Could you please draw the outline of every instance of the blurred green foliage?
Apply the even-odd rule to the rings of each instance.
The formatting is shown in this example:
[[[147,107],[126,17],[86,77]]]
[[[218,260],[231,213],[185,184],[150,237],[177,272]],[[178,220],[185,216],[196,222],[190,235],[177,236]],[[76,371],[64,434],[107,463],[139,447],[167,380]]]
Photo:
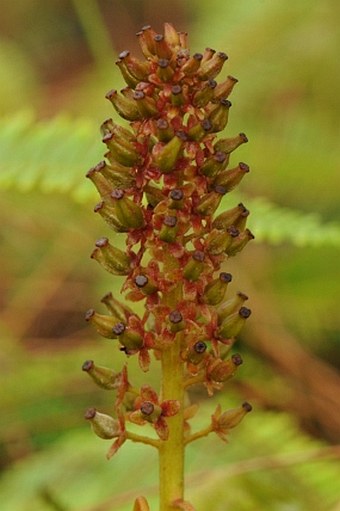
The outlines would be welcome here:
[[[207,45],[230,54],[227,71],[241,80],[232,97],[233,104],[228,133],[246,132],[250,142],[239,150],[236,157],[251,164],[251,173],[242,185],[242,199],[251,211],[251,225],[257,241],[235,264],[235,280],[255,288],[258,296],[252,298],[253,326],[247,329],[239,344],[247,364],[220,400],[227,407],[254,392],[255,410],[224,447],[216,437],[189,447],[188,456],[188,497],[203,511],[223,511],[229,507],[239,511],[337,511],[340,497],[335,481],[340,478],[337,461],[316,461],[319,448],[324,449],[328,431],[314,429],[322,439],[315,441],[298,428],[301,417],[297,406],[294,417],[288,417],[291,390],[289,376],[247,341],[260,326],[267,325],[279,350],[281,333],[263,303],[264,297],[281,320],[284,329],[299,337],[299,343],[336,370],[340,365],[337,262],[339,246],[339,94],[340,4],[335,0],[301,0],[295,3],[276,0],[225,0],[159,2],[155,0],[17,1],[1,0],[0,41],[0,175],[2,224],[1,281],[1,404],[4,411],[0,427],[3,477],[0,487],[2,510],[126,511],[131,509],[134,496],[144,493],[156,500],[156,471],[154,453],[128,443],[109,464],[105,459],[106,444],[96,439],[82,423],[83,409],[92,405],[110,413],[112,396],[94,388],[80,372],[81,361],[89,357],[119,370],[124,358],[83,326],[83,313],[110,289],[119,294],[120,279],[108,280],[88,257],[94,241],[107,230],[91,211],[96,200],[90,185],[83,177],[87,169],[103,157],[98,124],[113,113],[103,97],[107,90],[124,85],[113,64],[117,52],[136,45],[132,34],[148,22],[161,31],[163,21],[173,21],[180,30],[188,30],[191,50],[200,51]],[[316,415],[319,405],[304,378],[308,366],[301,369],[301,411],[307,402]],[[200,423],[213,411],[213,402],[203,403]],[[264,469],[258,457],[274,456],[273,464]],[[289,463],[289,455],[305,454],[305,462]],[[147,381],[157,384],[157,369],[154,363]],[[324,382],[324,403],[335,408]],[[270,402],[261,399],[261,388],[272,398]],[[136,371],[136,385],[144,377]],[[107,55],[110,41],[114,49]],[[246,459],[254,465],[241,465]]]

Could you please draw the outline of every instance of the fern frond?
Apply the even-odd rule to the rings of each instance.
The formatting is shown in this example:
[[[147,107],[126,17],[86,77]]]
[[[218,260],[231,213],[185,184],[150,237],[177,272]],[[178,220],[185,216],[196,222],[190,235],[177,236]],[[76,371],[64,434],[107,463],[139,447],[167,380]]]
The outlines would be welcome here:
[[[297,210],[279,206],[270,202],[264,198],[258,198],[254,199],[247,199],[247,206],[254,214],[250,217],[249,222],[250,228],[255,233],[257,241],[266,242],[276,245],[286,242],[292,243],[297,246],[313,246],[315,247],[325,245],[340,247],[340,226],[335,223],[324,223],[319,215],[315,213],[307,213]]]
[[[15,188],[26,193],[36,188],[43,192],[58,192],[67,193],[77,200],[85,200],[93,195],[91,187],[84,178],[84,172],[92,163],[96,164],[102,157],[102,149],[98,143],[98,136],[96,127],[91,121],[84,119],[73,120],[63,115],[51,120],[37,122],[31,112],[20,112],[13,117],[0,120],[0,189]]]
[[[84,177],[87,168],[101,160],[103,152],[95,124],[87,119],[74,119],[61,115],[51,120],[37,122],[32,112],[20,112],[10,118],[0,119],[0,189],[16,189],[23,192],[29,192],[35,189],[45,193],[61,193],[70,195],[77,203],[95,199],[96,195],[91,185]],[[286,242],[299,246],[317,246],[326,245],[340,247],[340,226],[333,223],[323,223],[320,217],[314,213],[310,214],[278,206],[263,198],[250,199],[245,198],[246,206],[254,213],[250,217],[249,226],[256,236],[256,240],[276,245]]]

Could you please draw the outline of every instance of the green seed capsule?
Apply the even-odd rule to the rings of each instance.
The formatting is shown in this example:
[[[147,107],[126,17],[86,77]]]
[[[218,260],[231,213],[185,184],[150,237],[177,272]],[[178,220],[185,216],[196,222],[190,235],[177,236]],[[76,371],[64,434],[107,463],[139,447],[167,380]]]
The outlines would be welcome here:
[[[136,103],[133,99],[128,98],[124,96],[119,96],[116,90],[111,90],[106,94],[106,98],[110,101],[119,115],[125,119],[129,121],[133,121],[140,120],[142,117]]]
[[[221,338],[228,339],[237,336],[241,330],[245,322],[250,315],[251,314],[251,310],[243,306],[236,312],[225,318],[221,324],[218,330],[218,334]]]
[[[204,269],[204,264],[205,256],[204,252],[196,250],[185,266],[183,271],[183,275],[187,280],[192,281],[197,281],[200,277]]]
[[[121,250],[117,248],[112,246],[109,242],[108,238],[104,237],[97,240],[95,249],[92,253],[90,257],[96,260],[109,272],[115,275],[119,275],[124,276],[129,274],[131,270],[131,261],[129,257]]]
[[[111,315],[103,315],[98,313],[93,309],[89,309],[86,313],[85,320],[89,322],[97,331],[100,335],[106,338],[113,339],[117,337],[113,332],[112,329],[119,320],[118,318]]]
[[[228,154],[232,152],[238,147],[242,144],[248,142],[248,138],[247,137],[244,133],[241,133],[235,137],[231,138],[227,138],[218,140],[214,146],[215,151],[222,151],[228,153]]]
[[[223,300],[228,286],[232,279],[231,273],[221,272],[218,278],[212,281],[205,287],[204,292],[204,296],[203,294],[204,301],[210,305],[216,305],[220,304]]]
[[[85,419],[90,421],[92,429],[97,436],[103,439],[112,439],[119,436],[121,434],[119,421],[115,419],[108,415],[100,413],[95,408],[91,408],[86,411],[85,415]]]
[[[143,211],[140,205],[135,202],[127,197],[122,189],[114,189],[111,194],[111,198],[113,199],[117,218],[122,225],[127,228],[142,228],[144,225],[144,218]]]
[[[96,365],[92,360],[86,360],[82,366],[82,370],[87,373],[98,386],[106,390],[113,390],[117,389],[119,382],[120,375],[111,369],[106,367]]]

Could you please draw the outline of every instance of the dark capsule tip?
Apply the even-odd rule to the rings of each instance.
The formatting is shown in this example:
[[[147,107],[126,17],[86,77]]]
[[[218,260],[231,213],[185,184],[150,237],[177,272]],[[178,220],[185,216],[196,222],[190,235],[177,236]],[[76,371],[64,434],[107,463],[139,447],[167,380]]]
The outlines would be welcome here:
[[[175,133],[176,135],[180,140],[184,141],[184,142],[188,140],[188,136],[186,132],[182,130],[179,130]]]
[[[243,364],[243,360],[240,354],[236,353],[238,354],[231,355],[233,356],[231,358],[233,363],[237,366],[241,365]]]
[[[232,103],[227,99],[225,98],[223,98],[220,100],[220,104],[223,106],[230,108],[232,105]]]
[[[164,68],[168,67],[169,63],[169,60],[167,59],[162,58],[158,60],[158,64],[160,68]]]
[[[199,341],[195,343],[193,347],[194,351],[198,354],[201,354],[205,352],[207,348],[207,347],[206,343],[202,341]]]
[[[235,83],[239,82],[237,81],[239,80],[231,75],[228,75],[228,79],[234,82]]]
[[[240,232],[236,227],[232,225],[233,226],[230,226],[227,230],[228,234],[232,237],[237,237],[240,233]]]
[[[184,196],[183,191],[179,189],[172,189],[169,195],[171,199],[176,201],[177,200],[182,200]]]
[[[117,90],[113,89],[109,91],[108,91],[105,96],[105,98],[110,99],[117,94]]]
[[[94,408],[91,408],[87,409],[84,415],[84,417],[86,420],[90,420],[94,418],[97,412],[98,411]]]
[[[131,53],[127,50],[125,50],[121,52],[118,57],[120,58],[118,59],[123,59],[129,56],[130,54]]]
[[[93,369],[94,365],[94,361],[92,360],[86,360],[82,365],[82,370],[86,372],[92,371],[90,370]]]
[[[182,88],[179,84],[175,84],[177,85],[172,86],[171,90],[172,94],[177,95],[181,93],[182,92]]]
[[[99,248],[101,248],[105,247],[109,245],[109,241],[107,237],[102,237],[95,242],[95,246]]]
[[[94,212],[97,212],[101,210],[104,206],[104,201],[103,201],[99,202],[99,203],[95,205],[94,210]]]
[[[253,408],[251,404],[247,402],[245,402],[242,404],[242,408],[247,412],[253,411],[252,410]]]
[[[85,314],[85,320],[88,321],[95,315],[95,311],[92,307],[92,309],[89,309]]]
[[[124,333],[125,329],[126,329],[126,325],[124,323],[120,322],[113,326],[112,331],[114,334],[118,336]]]
[[[96,166],[95,164],[94,170],[98,172],[102,170],[106,167],[106,162],[104,160],[100,161]]]
[[[244,162],[240,162],[239,165],[240,169],[245,172],[249,172],[250,170],[249,166],[245,163]]]
[[[102,142],[105,143],[113,139],[114,136],[113,133],[106,133],[102,139]]]
[[[209,79],[208,82],[208,86],[212,89],[213,89],[217,86],[217,82],[215,80],[211,79]]]
[[[205,258],[205,255],[203,251],[196,250],[192,255],[193,259],[199,262],[203,262]]]
[[[143,415],[150,416],[154,411],[154,405],[153,403],[149,401],[146,401],[142,403],[140,409]]]
[[[177,217],[168,215],[164,217],[163,224],[169,227],[175,227],[177,223]]]
[[[160,42],[164,40],[164,36],[161,34],[156,34],[153,39],[154,39],[155,42]]]
[[[143,275],[139,275],[135,277],[134,281],[137,287],[142,288],[148,283],[148,279],[147,276]]]
[[[239,314],[242,318],[247,319],[251,314],[251,310],[249,308],[245,307],[241,307],[239,310]]]
[[[193,56],[194,59],[198,61],[201,61],[203,58],[203,54],[199,53],[195,53]]]
[[[133,95],[133,99],[138,100],[144,99],[145,97],[145,95],[143,91],[137,90],[135,91],[134,91]]]
[[[230,274],[231,273],[221,272],[219,276],[219,279],[224,283],[228,283],[232,281],[232,275]]]
[[[247,143],[248,141],[248,139],[245,133],[241,132],[243,133],[239,133],[239,135],[241,138],[243,142],[243,143]]]
[[[208,119],[204,119],[201,124],[201,125],[205,132],[206,130],[207,132],[211,130],[212,126],[212,124],[210,120]]]
[[[226,53],[222,52],[218,52],[217,54],[221,59],[226,60],[228,59],[228,55]]]
[[[91,167],[93,168],[90,168],[87,172],[85,176],[87,178],[91,178],[92,176],[96,171],[95,167]]]
[[[239,292],[238,291],[237,296],[238,296],[245,301],[249,299],[249,298],[245,293]]]
[[[183,319],[183,317],[179,310],[175,310],[171,312],[170,311],[169,318],[170,322],[176,324],[180,323]]]
[[[221,151],[217,151],[214,155],[214,160],[219,163],[223,163],[226,159],[227,158],[227,154],[225,152]]]
[[[117,188],[112,191],[111,194],[110,194],[113,199],[115,199],[119,200],[123,198],[124,194],[124,190]]]
[[[157,128],[160,129],[167,129],[169,126],[169,124],[167,120],[165,119],[158,119],[156,123]]]
[[[112,292],[108,291],[110,292],[108,292],[102,297],[101,302],[104,303],[108,300],[111,300],[109,299],[113,298]]]
[[[148,25],[144,25],[141,29],[141,31],[145,31],[151,29],[151,25],[147,24]]]
[[[225,186],[221,185],[217,185],[214,187],[214,191],[219,194],[221,195],[225,195],[227,192],[227,188]]]

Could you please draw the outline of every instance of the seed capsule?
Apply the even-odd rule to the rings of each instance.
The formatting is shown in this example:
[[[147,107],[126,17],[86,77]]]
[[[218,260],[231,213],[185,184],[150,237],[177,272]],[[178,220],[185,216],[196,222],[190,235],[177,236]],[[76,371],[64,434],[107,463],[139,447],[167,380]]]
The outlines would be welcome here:
[[[226,248],[225,252],[228,256],[232,256],[236,255],[236,253],[240,252],[248,243],[250,241],[254,239],[255,238],[254,236],[249,229],[245,229],[245,231],[241,232],[237,237],[233,239],[232,243]]]
[[[197,72],[197,76],[201,79],[212,79],[216,77],[220,72],[224,64],[228,57],[225,53],[221,52],[217,52],[212,55],[208,60],[203,60],[200,67]]]
[[[103,439],[111,439],[120,436],[120,426],[119,421],[115,419],[108,415],[100,413],[94,408],[89,408],[85,414],[85,419],[90,421],[92,429],[97,436]]]
[[[184,353],[182,355],[184,359],[194,365],[198,365],[202,362],[206,355],[207,345],[204,341],[197,341],[196,343],[188,347]]]
[[[192,281],[197,281],[200,277],[204,268],[204,264],[205,256],[204,252],[196,250],[192,255],[191,259],[187,263],[183,271],[183,275],[187,280]]]
[[[218,307],[217,311],[219,324],[221,324],[223,321],[225,319],[232,314],[239,310],[246,300],[248,300],[248,296],[243,293],[240,292]]]
[[[115,159],[118,163],[126,167],[131,167],[138,164],[140,161],[140,156],[133,144],[129,142],[122,143],[113,133],[108,133],[102,138],[103,143],[105,143]]]
[[[175,333],[185,328],[185,322],[181,313],[177,310],[172,310],[168,316],[169,325],[170,329],[171,332]]]
[[[249,166],[246,164],[241,162],[238,166],[232,169],[226,170],[217,175],[214,181],[214,185],[220,185],[226,188],[227,192],[229,192],[239,184],[243,178],[245,174],[249,172]]]
[[[239,237],[239,230],[233,226],[232,226],[225,231],[220,231],[215,229],[210,232],[205,241],[205,246],[207,251],[212,255],[217,255],[221,254],[226,251],[232,245],[233,239]]]
[[[251,310],[243,306],[239,310],[238,312],[233,313],[229,316],[224,319],[220,326],[218,330],[218,334],[221,338],[228,339],[237,336],[241,330],[245,322],[250,315],[251,314]]]
[[[134,100],[118,94],[116,90],[111,90],[106,94],[106,98],[110,101],[119,115],[125,119],[129,121],[133,121],[140,120],[142,117],[140,112]]]
[[[114,231],[119,232],[126,232],[129,230],[125,227],[124,227],[118,219],[116,214],[116,210],[112,203],[111,204],[107,201],[102,201],[96,205],[93,212],[99,213],[105,221]]]
[[[218,422],[219,427],[223,430],[228,430],[233,428],[239,424],[246,414],[252,410],[252,406],[248,402],[244,402],[240,407],[226,411],[219,417]]]
[[[215,186],[214,190],[203,196],[196,207],[196,212],[204,216],[209,216],[213,214],[219,206],[223,196],[227,190],[222,186]]]
[[[213,126],[211,122],[208,118],[207,118],[202,121],[196,121],[198,122],[189,128],[188,132],[188,136],[190,140],[193,140],[197,142],[201,141],[212,129]]]
[[[123,276],[129,274],[131,270],[131,261],[129,257],[121,250],[117,248],[112,246],[109,242],[108,238],[104,237],[97,240],[95,249],[92,253],[90,257],[96,260],[109,272],[115,275],[119,275]]]
[[[178,231],[179,225],[178,227],[177,217],[173,215],[166,215],[163,220],[163,224],[160,231],[159,235],[159,239],[168,243],[172,243],[176,240],[176,236]]]
[[[146,275],[142,273],[134,277],[134,281],[137,288],[141,290],[141,292],[147,296],[148,296],[154,293],[158,290],[158,288],[156,284],[151,278]]]
[[[232,76],[228,76],[226,80],[223,82],[217,85],[214,91],[214,97],[218,99],[225,98],[229,96],[238,80]]]
[[[144,227],[144,217],[142,208],[135,202],[127,197],[122,189],[116,189],[112,191],[111,196],[114,202],[115,209],[116,215],[119,221],[124,227],[129,228],[133,228],[138,229]]]
[[[209,80],[203,84],[202,88],[195,93],[193,97],[193,105],[201,108],[205,106],[211,101],[214,96],[214,90],[217,86],[217,82],[214,80],[209,79],[211,80]]]
[[[248,142],[248,138],[247,137],[244,133],[241,133],[235,137],[231,138],[227,138],[218,140],[214,146],[215,151],[222,151],[228,153],[228,154],[232,152],[238,147],[242,144]]]
[[[208,374],[211,379],[216,382],[221,383],[226,381],[233,377],[238,368],[243,362],[241,356],[238,354],[234,354],[230,359],[226,360],[217,359],[213,361],[208,368]]]
[[[228,154],[222,151],[217,151],[215,154],[207,158],[200,169],[200,173],[204,175],[209,177],[213,177],[226,167],[229,161]],[[216,184],[224,184],[222,183],[216,182]],[[213,183],[215,184],[216,179]]]
[[[181,68],[181,70],[186,76],[190,76],[194,75],[199,68],[202,60],[204,56],[200,53],[196,53],[191,57],[189,58]]]
[[[93,309],[89,309],[86,313],[85,320],[91,323],[91,324],[96,330],[100,335],[106,338],[113,339],[117,337],[115,333],[112,330],[113,326],[117,323],[118,319],[117,317],[99,314]]]
[[[216,305],[220,304],[223,300],[228,286],[232,279],[231,273],[221,272],[218,278],[214,280],[207,285],[204,290],[204,296],[203,294],[204,301],[210,305]]]
[[[130,351],[134,351],[140,349],[143,345],[143,338],[140,333],[136,330],[132,328],[127,327],[123,322],[119,322],[112,328],[113,332],[117,337],[120,343],[126,350]]]
[[[226,126],[228,122],[229,110],[232,104],[229,100],[225,99],[221,99],[218,104],[212,111],[209,116],[209,119],[212,125],[212,132],[218,132],[223,130]]]
[[[156,144],[153,149],[153,156],[154,164],[159,168],[161,172],[167,174],[174,170],[177,160],[178,159],[185,140],[185,135],[181,132],[177,132],[175,136],[166,144]]]
[[[212,224],[214,228],[222,230],[227,230],[231,225],[241,230],[245,227],[246,220],[249,214],[249,212],[242,203],[240,203],[235,207],[222,213],[216,217]]]
[[[133,98],[136,102],[137,107],[143,117],[147,118],[152,117],[159,114],[159,113],[155,100],[152,98],[147,96],[144,92],[140,90],[136,90],[133,94]]]
[[[86,360],[82,366],[82,370],[87,373],[98,386],[106,390],[112,390],[116,389],[119,382],[119,374],[115,372],[111,369],[101,366],[95,365],[92,360]]]

